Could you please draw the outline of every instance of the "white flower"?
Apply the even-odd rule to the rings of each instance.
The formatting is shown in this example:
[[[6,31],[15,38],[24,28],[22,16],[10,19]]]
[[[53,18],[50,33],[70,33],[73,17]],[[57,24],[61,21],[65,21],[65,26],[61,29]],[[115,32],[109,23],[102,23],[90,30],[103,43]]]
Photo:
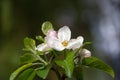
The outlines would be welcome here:
[[[91,52],[90,51],[86,49],[82,49],[81,54],[82,52],[83,57],[85,57],[86,58],[91,56]]]
[[[36,48],[36,50],[44,52],[50,50],[50,47],[45,43],[41,43],[43,44],[39,44]]]
[[[70,41],[71,36],[71,32],[69,28],[70,27],[64,26],[58,30],[58,33],[56,37],[52,36],[46,36],[45,38],[46,42],[48,45],[50,47],[56,50],[61,51],[65,49],[65,48],[68,49],[74,49],[78,48],[82,45],[83,41],[83,37],[81,36],[77,37],[77,39],[71,39]]]
[[[44,52],[50,50],[51,49],[46,43],[43,43],[39,44],[36,48],[36,50]],[[50,36],[54,37],[57,37],[57,35],[56,31],[52,30],[50,30],[47,32],[47,36],[52,37]]]

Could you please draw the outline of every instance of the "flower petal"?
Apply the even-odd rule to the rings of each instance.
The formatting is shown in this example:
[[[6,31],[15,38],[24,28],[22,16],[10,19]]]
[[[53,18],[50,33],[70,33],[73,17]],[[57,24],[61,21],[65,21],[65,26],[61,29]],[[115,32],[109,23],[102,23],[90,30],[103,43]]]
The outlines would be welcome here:
[[[80,40],[81,43],[83,43],[84,39],[82,36],[78,36],[77,39]]]
[[[48,45],[50,47],[58,51],[61,51],[65,49],[65,47],[60,43],[62,42],[55,37],[54,37],[50,36],[52,37],[48,36],[46,37],[45,38],[46,42]]]
[[[58,39],[63,42],[64,41],[69,41],[71,37],[71,32],[68,26],[64,26],[58,30]]]
[[[50,50],[50,47],[47,46],[47,44],[43,43],[39,45],[38,45],[36,49],[39,51],[46,51]]]
[[[71,39],[69,42],[67,47],[65,48],[70,49],[74,49],[72,50],[79,48],[81,45],[82,47],[83,42],[83,38],[84,37],[81,36],[77,37],[77,39]]]
[[[59,40],[54,40],[54,44],[52,45],[52,49],[53,48],[58,51],[61,51],[65,49],[65,48],[61,43]]]
[[[46,42],[49,47],[52,47],[53,43],[54,45],[54,40],[57,38],[53,36],[46,36],[45,39]]]
[[[47,32],[47,36],[50,36],[57,37],[57,32],[54,30],[50,30]]]

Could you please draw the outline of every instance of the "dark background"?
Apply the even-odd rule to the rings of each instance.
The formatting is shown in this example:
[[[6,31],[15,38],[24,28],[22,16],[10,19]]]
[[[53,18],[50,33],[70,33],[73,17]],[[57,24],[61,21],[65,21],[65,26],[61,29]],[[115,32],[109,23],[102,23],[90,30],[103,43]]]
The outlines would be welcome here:
[[[0,3],[0,80],[9,80],[9,76],[14,70],[18,68],[19,64],[19,59],[23,52],[22,50],[23,46],[23,39],[26,37],[30,37],[34,39],[35,39],[35,36],[39,35],[43,35],[41,31],[41,26],[44,21],[51,21],[56,30],[65,25],[69,26],[72,32],[72,37],[76,37],[80,35],[84,37],[85,41],[89,41],[93,43],[92,44],[85,47],[88,49],[92,52],[92,56],[94,56],[98,57],[113,67],[115,71],[117,76],[119,76],[119,54],[120,34],[119,36],[120,31],[119,20],[119,15],[116,13],[119,13],[119,4],[120,2],[117,0],[87,0],[1,0]],[[113,80],[110,76],[103,72],[95,69],[85,69],[84,72],[84,80]],[[111,23],[115,24],[112,28],[108,26],[112,25]],[[120,78],[116,76],[116,80],[120,80]],[[110,41],[112,41],[112,45],[111,43]],[[118,52],[114,52],[117,51],[118,49]],[[116,31],[113,30],[115,29]],[[106,32],[111,32],[109,33]],[[117,43],[114,42],[119,42]]]

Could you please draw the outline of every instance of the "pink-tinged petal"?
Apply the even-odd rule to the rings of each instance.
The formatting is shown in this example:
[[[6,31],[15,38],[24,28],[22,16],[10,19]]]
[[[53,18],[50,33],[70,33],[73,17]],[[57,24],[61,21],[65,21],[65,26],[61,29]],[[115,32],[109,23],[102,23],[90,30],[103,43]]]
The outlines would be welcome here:
[[[69,49],[73,49],[74,50],[80,47],[81,45],[82,47],[83,41],[83,37],[80,36],[76,39],[71,39],[69,42],[67,47],[65,48]]]
[[[91,56],[91,52],[90,51],[86,49],[82,49],[81,54],[84,55],[82,56],[86,58]]]
[[[54,42],[57,38],[53,36],[47,36],[46,38],[45,36],[45,40],[48,46],[51,47],[53,47],[51,46],[55,43]]]
[[[53,43],[52,48],[58,51],[61,51],[65,49],[65,48],[61,43],[59,40],[54,40],[54,45]]]
[[[64,47],[61,43],[61,41],[54,37],[47,36],[46,38],[45,36],[45,40],[48,46],[58,51],[60,51],[64,50]]]
[[[71,37],[71,32],[68,26],[64,26],[58,30],[58,39],[63,42],[64,41],[69,41]]]
[[[47,44],[43,43],[39,45],[38,45],[36,49],[39,51],[46,51],[50,50],[50,47],[47,46]]]
[[[57,37],[57,32],[53,30],[49,30],[47,33],[47,36],[50,36]]]

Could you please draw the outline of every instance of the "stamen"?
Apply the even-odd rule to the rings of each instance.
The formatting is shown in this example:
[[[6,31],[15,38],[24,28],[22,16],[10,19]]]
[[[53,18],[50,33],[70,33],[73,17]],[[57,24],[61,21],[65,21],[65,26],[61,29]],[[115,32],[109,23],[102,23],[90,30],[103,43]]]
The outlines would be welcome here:
[[[68,41],[64,41],[63,40],[62,45],[66,47],[68,45]]]

